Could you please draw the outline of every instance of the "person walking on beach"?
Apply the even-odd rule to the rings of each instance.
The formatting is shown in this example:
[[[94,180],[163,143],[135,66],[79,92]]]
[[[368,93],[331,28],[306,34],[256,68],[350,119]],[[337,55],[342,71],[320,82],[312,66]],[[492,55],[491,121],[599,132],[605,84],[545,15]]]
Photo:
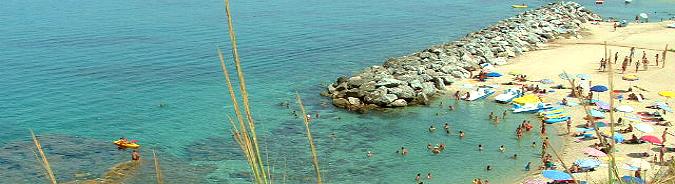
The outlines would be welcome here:
[[[572,127],[571,123],[571,119],[567,119],[566,124],[568,134],[571,134],[571,125]]]
[[[666,149],[665,145],[661,145],[660,149],[659,150],[659,154],[660,162],[661,164],[665,164],[665,159],[664,159],[666,151],[667,151],[667,147]]]
[[[602,58],[600,62],[600,66],[599,70],[601,71],[605,71],[607,62],[606,62],[604,58]]]
[[[629,63],[629,59],[627,55],[624,59],[623,63],[622,61],[622,67],[621,65],[622,71],[623,74],[625,72],[627,67]]]
[[[640,64],[641,63],[636,61],[635,66],[635,71],[637,74],[640,65]]]
[[[613,30],[616,31],[617,27],[617,22],[614,22],[613,26]]]
[[[659,62],[659,55],[658,52],[655,56],[655,60],[656,66],[660,65],[658,64]]]
[[[618,59],[618,52],[616,52],[614,56],[614,64],[616,64]]]
[[[649,62],[647,58],[643,58],[642,62],[643,68],[646,72],[648,67]]]
[[[631,47],[630,51],[629,60],[629,64],[632,64],[632,60],[635,53],[635,47]]]

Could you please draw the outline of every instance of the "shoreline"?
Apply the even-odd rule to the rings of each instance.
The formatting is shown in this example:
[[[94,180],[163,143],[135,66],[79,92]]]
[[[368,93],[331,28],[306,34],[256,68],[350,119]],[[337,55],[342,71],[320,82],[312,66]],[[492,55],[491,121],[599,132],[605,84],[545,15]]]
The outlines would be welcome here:
[[[404,107],[412,105],[429,104],[432,97],[439,94],[438,91],[445,91],[448,85],[453,85],[455,80],[468,78],[478,71],[481,64],[504,65],[517,56],[540,49],[550,42],[560,38],[578,37],[581,25],[591,20],[599,20],[599,16],[577,3],[569,1],[563,1],[545,5],[513,16],[451,42],[440,45],[435,45],[422,51],[395,58],[390,58],[382,64],[369,67],[349,77],[345,76],[340,77],[333,83],[327,86],[326,91],[320,92],[322,96],[330,97],[334,106],[358,112],[366,112],[371,109]]]
[[[635,47],[639,54],[644,50],[652,61],[654,53],[659,53],[663,51],[665,45],[675,46],[675,38],[665,38],[667,34],[675,35],[675,29],[664,28],[666,24],[675,23],[672,21],[632,24],[625,28],[618,28],[617,31],[612,31],[612,24],[603,22],[597,25],[585,23],[583,32],[588,34],[583,38],[559,39],[549,43],[542,49],[525,54],[512,59],[509,64],[495,67],[496,70],[506,75],[480,84],[488,85],[511,81],[507,73],[515,71],[522,71],[531,79],[551,79],[564,86],[567,83],[556,76],[564,71],[572,74],[583,73],[591,75],[593,83],[606,85],[608,81],[607,72],[598,72],[599,61],[604,55],[602,41],[606,41],[611,55],[619,51],[619,58],[623,58],[631,47]],[[642,84],[648,81],[643,79],[637,82],[626,85],[626,81],[621,80],[622,74],[618,70],[614,75],[615,89],[625,89],[635,84],[650,89],[650,94],[644,93],[650,100],[659,100],[657,92],[663,90],[675,90],[675,84],[658,84],[668,81],[674,81],[675,77],[664,75],[657,75],[661,72],[667,72],[675,70],[672,57],[674,51],[669,50],[665,69],[654,67],[652,62],[647,71],[642,71],[642,66],[637,73],[640,77],[646,74],[645,78],[652,79],[650,84]],[[548,136],[561,136],[561,146],[556,148],[562,159],[568,167],[577,159],[587,157],[579,151],[587,146],[595,140],[576,142],[575,138],[568,135],[564,123],[560,123],[546,126],[555,126],[557,131],[549,132]],[[577,179],[591,183],[604,181],[608,179],[607,166],[601,166],[597,171],[574,174]],[[616,156],[630,158],[625,154],[637,152],[650,145],[641,144],[637,146],[618,144]],[[583,124],[582,119],[585,113],[577,107],[566,107],[573,120],[573,129]],[[541,175],[541,170],[534,169],[517,178],[522,182],[532,179],[538,179],[546,181]],[[461,84],[478,84],[473,79],[462,79],[445,92],[449,94],[457,90],[461,90]],[[547,95],[544,101],[550,103],[560,101],[568,91],[561,94],[557,93]],[[652,170],[643,174],[649,179],[655,175],[660,166],[654,165]],[[625,172],[622,168],[624,162],[616,162],[620,175],[632,175],[631,172]],[[621,105],[627,104],[643,111],[649,110],[634,103],[625,102]],[[649,134],[659,137],[664,128],[655,126],[656,132]],[[610,100],[608,94],[602,94],[599,98],[604,101]],[[497,94],[511,86],[499,86]],[[635,74],[633,67],[628,67],[627,73]],[[620,68],[619,64],[612,64],[614,69]],[[665,158],[669,158],[675,154],[667,153]],[[673,115],[667,114],[666,119],[672,119]],[[578,99],[568,98],[573,102],[578,102]],[[617,131],[627,126],[616,127]],[[616,118],[620,117],[621,113],[616,113]],[[532,163],[538,167],[541,163]],[[631,135],[625,134],[626,140]],[[485,100],[492,100],[492,96]],[[555,156],[554,161],[559,162]],[[674,139],[669,135],[670,140]],[[544,86],[548,85],[538,84]]]

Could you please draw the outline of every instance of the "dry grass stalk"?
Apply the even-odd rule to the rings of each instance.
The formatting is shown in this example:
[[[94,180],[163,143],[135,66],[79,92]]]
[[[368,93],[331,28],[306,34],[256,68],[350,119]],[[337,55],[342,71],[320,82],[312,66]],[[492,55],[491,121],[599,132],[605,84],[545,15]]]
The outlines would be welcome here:
[[[47,178],[49,179],[52,184],[57,184],[56,178],[53,172],[46,156],[38,138],[36,136],[32,130],[30,130],[32,136],[33,142],[35,145],[39,153],[39,158],[38,155],[34,150],[34,154],[36,157],[36,159],[41,160],[41,166],[45,169]]]
[[[614,84],[613,75],[614,73],[612,65],[609,61],[610,59],[607,55],[607,43],[605,40],[604,44],[605,52],[605,62],[608,67],[608,73],[609,95],[610,99],[609,102],[609,106],[610,110],[609,114],[610,120],[610,124],[609,122],[611,134],[610,139],[612,142],[611,147],[608,154],[607,154],[610,158],[608,170],[608,175],[609,175],[608,179],[610,184],[612,184],[614,179],[612,176],[616,176],[616,180],[622,183],[617,171],[615,158],[614,156],[616,141],[614,138],[615,134],[614,121],[615,123],[614,112]]]
[[[304,122],[304,123],[306,130],[306,136],[307,136],[310,147],[310,152],[311,150],[313,164],[317,179],[317,184],[323,184],[319,165],[318,158],[313,138],[311,134],[310,127],[309,123],[310,123],[301,98],[299,94],[296,94],[297,103],[299,104],[300,109]]]
[[[161,172],[161,168],[159,162],[159,160],[154,149],[152,150],[154,163],[156,174],[156,178],[157,184],[163,184],[162,174]]]
[[[230,75],[224,61],[224,57],[219,48],[218,51],[218,55],[220,60],[221,68],[225,77],[231,101],[232,101],[238,125],[235,125],[234,121],[228,116],[230,123],[233,127],[232,131],[234,138],[239,145],[247,160],[252,172],[254,181],[260,184],[267,184],[271,183],[270,176],[266,173],[270,171],[266,169],[265,161],[261,158],[260,149],[257,138],[255,123],[252,117],[251,112],[246,85],[237,48],[237,44],[235,32],[233,26],[231,13],[230,9],[229,0],[224,0],[227,18],[228,31],[231,43],[234,62],[238,78],[240,91],[244,109],[245,118],[240,108],[234,88],[230,79]]]

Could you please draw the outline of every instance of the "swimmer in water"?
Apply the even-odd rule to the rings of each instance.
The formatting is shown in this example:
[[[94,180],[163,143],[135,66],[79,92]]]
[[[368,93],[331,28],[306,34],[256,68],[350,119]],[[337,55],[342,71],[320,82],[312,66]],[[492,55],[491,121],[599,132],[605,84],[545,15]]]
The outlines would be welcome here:
[[[450,127],[448,123],[445,123],[443,127],[445,130],[449,130]]]
[[[433,147],[430,143],[427,145],[427,147],[430,151]]]
[[[483,147],[482,144],[479,144],[478,146],[478,150],[481,151],[483,151]]]
[[[464,132],[463,131],[459,131],[459,137],[462,138],[464,137]]]
[[[502,119],[505,119],[507,115],[508,111],[506,110],[504,111],[503,111],[502,115]]]
[[[515,154],[509,158],[512,158],[510,159],[517,160],[517,154]]]
[[[497,122],[497,125],[500,121],[500,119],[497,115],[494,120],[496,124]]]
[[[494,120],[494,116],[495,118],[494,113],[495,112],[491,112],[489,115],[489,119],[492,120]]]
[[[487,171],[491,171],[492,169],[490,165],[487,165],[486,169]]]
[[[504,145],[502,145],[499,147],[499,151],[503,153],[505,150],[505,149]]]
[[[433,131],[434,133],[436,129],[432,124],[429,128],[429,132],[433,133]]]
[[[430,171],[427,175],[427,179],[431,180],[432,178],[431,172]]]
[[[533,141],[531,146],[532,148],[536,147],[536,142]]]
[[[373,153],[371,151],[367,151],[367,157],[369,157],[369,158],[373,156]]]

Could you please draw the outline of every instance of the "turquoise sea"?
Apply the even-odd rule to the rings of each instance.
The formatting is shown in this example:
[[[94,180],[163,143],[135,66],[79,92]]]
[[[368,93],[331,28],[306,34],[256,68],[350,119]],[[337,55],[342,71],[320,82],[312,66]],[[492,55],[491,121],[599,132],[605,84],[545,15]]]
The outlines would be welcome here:
[[[141,141],[143,158],[150,159],[150,149],[156,149],[160,156],[166,183],[249,183],[248,168],[237,146],[231,137],[225,115],[232,112],[216,54],[216,48],[229,49],[223,2],[215,0],[192,1],[162,0],[136,1],[132,0],[112,1],[38,0],[34,1],[4,0],[0,3],[0,183],[42,183],[47,182],[33,156],[29,128],[39,134],[58,179],[62,182],[97,178],[113,165],[129,159],[129,151],[119,151],[109,142],[123,136]],[[487,113],[507,110],[507,106],[485,101],[466,103],[440,98],[433,105],[365,114],[356,114],[332,107],[328,98],[319,96],[325,85],[341,75],[348,75],[368,66],[381,63],[388,57],[400,56],[443,42],[450,41],[523,11],[509,8],[511,4],[528,3],[532,8],[552,1],[535,0],[509,1],[497,0],[411,1],[389,0],[353,1],[289,1],[233,0],[232,6],[243,66],[246,75],[255,118],[259,124],[261,139],[276,180],[281,183],[313,183],[313,173],[302,121],[290,114],[297,107],[293,102],[289,110],[278,103],[293,100],[296,92],[302,96],[309,111],[322,114],[311,126],[319,149],[320,164],[326,183],[412,183],[416,174],[432,172],[434,178],[424,183],[468,183],[474,178],[490,179],[492,183],[511,183],[526,173],[521,169],[529,160],[536,163],[538,150],[530,147],[532,141],[540,142],[537,134],[529,133],[520,141],[515,140],[514,129],[524,119],[534,119],[529,115],[511,115],[499,125],[488,123]],[[637,13],[649,12],[652,20],[675,16],[675,2],[667,0],[635,0],[629,6],[618,0],[608,0],[604,6],[593,5],[591,0],[583,0],[583,4],[605,16],[633,19]],[[154,183],[154,170],[148,161],[137,174],[124,183]],[[433,155],[426,151],[426,143],[446,143],[448,147],[442,154]],[[402,158],[393,152],[403,146],[410,148],[410,155]],[[453,135],[445,135],[441,127],[445,121],[451,124]],[[445,105],[457,104],[457,112],[439,108],[441,100]],[[431,135],[426,129],[432,124],[440,129]],[[467,133],[462,141],[456,136],[460,129]],[[484,152],[477,152],[478,143],[487,146]],[[499,144],[507,147],[506,153],[498,153]],[[371,158],[365,157],[368,150],[376,154]],[[514,154],[520,155],[518,160],[507,159]],[[484,171],[489,164],[494,170]]]

